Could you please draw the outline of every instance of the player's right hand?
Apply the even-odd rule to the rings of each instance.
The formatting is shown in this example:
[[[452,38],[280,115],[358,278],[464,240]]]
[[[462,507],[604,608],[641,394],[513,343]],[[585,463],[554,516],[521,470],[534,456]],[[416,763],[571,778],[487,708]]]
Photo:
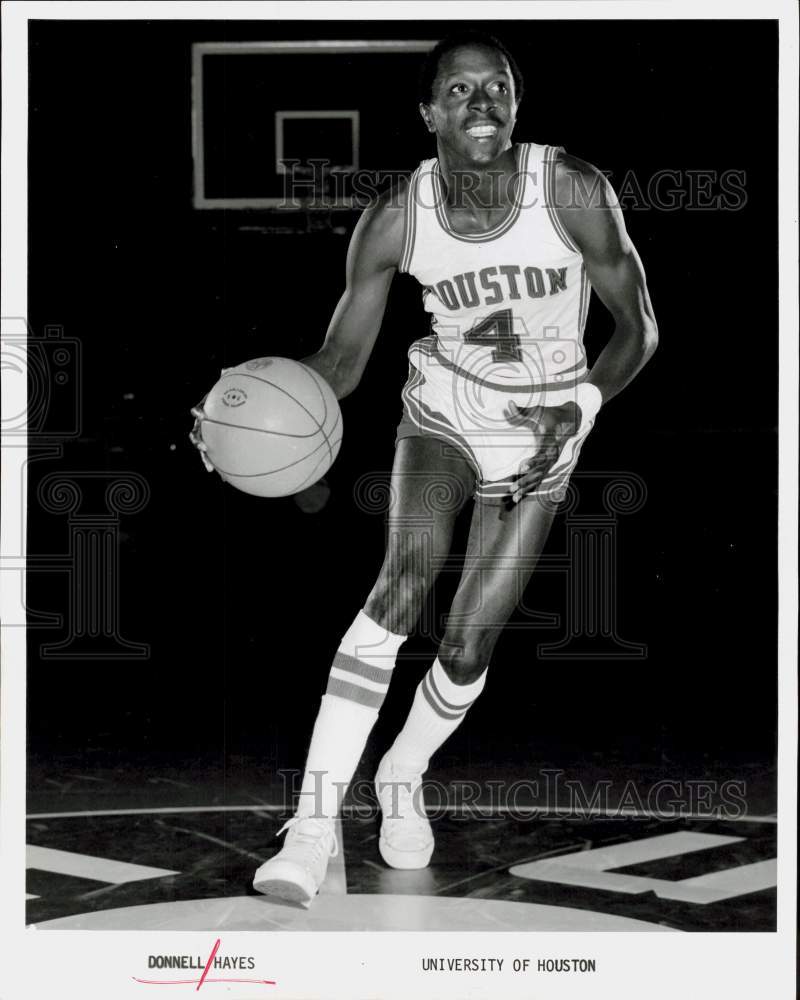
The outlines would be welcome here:
[[[207,397],[206,395],[196,406],[191,408],[190,413],[196,419],[192,428],[189,434],[189,438],[192,444],[197,450],[207,471],[211,472],[215,471],[213,466],[207,456],[207,446],[202,438],[202,421],[207,417],[202,407]]]
[[[512,503],[517,503],[524,495],[537,489],[545,477],[557,462],[566,443],[578,431],[581,421],[581,413],[574,401],[560,406],[536,406],[527,408],[519,407],[512,399],[506,412],[506,418],[511,425],[530,427],[534,438],[535,450],[533,456],[522,463],[511,497]]]

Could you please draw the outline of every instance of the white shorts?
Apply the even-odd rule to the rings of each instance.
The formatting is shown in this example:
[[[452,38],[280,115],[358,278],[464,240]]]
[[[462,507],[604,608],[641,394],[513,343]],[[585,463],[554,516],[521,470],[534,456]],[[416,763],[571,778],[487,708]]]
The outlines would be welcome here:
[[[403,416],[397,430],[397,439],[416,436],[440,439],[453,446],[470,464],[476,475],[475,500],[491,503],[505,503],[514,491],[522,463],[537,454],[537,442],[529,427],[515,425],[509,421],[509,403],[513,400],[521,409],[536,406],[557,406],[576,399],[575,387],[533,391],[526,387],[518,390],[511,386],[501,389],[491,388],[480,382],[466,379],[441,363],[434,352],[426,349],[426,339],[411,346],[409,378],[403,390]],[[583,443],[594,424],[594,419],[583,416],[577,433],[567,441],[557,461],[536,490],[525,497],[547,497],[550,502],[558,501],[565,491]]]

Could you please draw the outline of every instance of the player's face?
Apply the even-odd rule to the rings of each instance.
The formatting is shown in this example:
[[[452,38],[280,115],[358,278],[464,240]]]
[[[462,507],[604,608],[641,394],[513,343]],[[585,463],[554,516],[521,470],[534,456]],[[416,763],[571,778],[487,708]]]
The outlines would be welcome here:
[[[490,163],[509,147],[517,110],[513,78],[506,58],[496,50],[479,46],[470,46],[452,50],[441,59],[434,84],[431,104],[420,106],[420,112],[430,131],[436,134],[439,146],[476,165]]]

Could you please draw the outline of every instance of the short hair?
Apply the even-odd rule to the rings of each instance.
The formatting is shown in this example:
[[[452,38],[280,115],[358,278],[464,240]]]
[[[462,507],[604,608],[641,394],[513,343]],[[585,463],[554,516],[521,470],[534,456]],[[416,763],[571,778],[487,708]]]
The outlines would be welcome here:
[[[496,50],[507,60],[514,83],[516,100],[521,98],[524,88],[523,76],[514,58],[502,42],[489,33],[473,30],[466,30],[455,33],[440,41],[427,55],[420,74],[418,90],[419,103],[430,104],[433,97],[433,87],[441,60],[447,54],[456,49],[466,47],[482,47]]]

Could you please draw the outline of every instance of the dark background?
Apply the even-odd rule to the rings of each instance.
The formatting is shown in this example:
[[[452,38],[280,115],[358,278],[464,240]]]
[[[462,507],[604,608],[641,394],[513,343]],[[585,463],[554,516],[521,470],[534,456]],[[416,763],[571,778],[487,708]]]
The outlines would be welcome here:
[[[301,357],[318,346],[343,285],[346,236],[329,233],[270,235],[267,214],[192,209],[190,42],[282,38],[439,38],[453,26],[435,22],[70,22],[30,25],[29,319],[36,336],[50,323],[81,343],[81,436],[65,442],[63,458],[31,463],[28,549],[32,556],[68,551],[67,518],[41,509],[34,497],[41,477],[58,470],[133,471],[145,477],[152,493],[144,510],[121,519],[120,629],[125,638],[151,646],[146,660],[48,660],[39,649],[67,632],[30,628],[27,726],[31,761],[53,768],[141,762],[144,769],[193,760],[221,770],[232,785],[267,780],[277,767],[300,768],[333,651],[368,592],[383,556],[383,516],[359,510],[352,498],[359,476],[390,469],[409,342],[426,333],[417,286],[410,277],[396,279],[381,336],[359,390],[343,403],[345,443],[330,476],[333,499],[319,515],[302,514],[292,499],[266,501],[238,493],[204,471],[188,442],[189,409],[216,380],[220,367],[265,354]],[[583,471],[629,470],[647,483],[643,509],[619,520],[618,619],[621,637],[648,646],[646,660],[536,661],[536,645],[557,640],[560,630],[508,630],[498,645],[487,691],[437,762],[527,769],[546,761],[565,766],[602,758],[669,777],[740,776],[769,795],[776,745],[777,28],[769,22],[602,22],[491,23],[512,49],[527,80],[516,139],[559,144],[603,168],[617,184],[630,170],[645,181],[659,170],[743,170],[747,202],[739,211],[629,209],[626,223],[645,263],[662,346],[640,378],[605,410],[583,452]],[[395,116],[407,162],[385,166],[409,169],[434,151],[415,111],[415,81],[388,76],[364,83],[364,104]],[[398,671],[375,735],[380,748],[400,723],[435,647],[423,635]],[[27,596],[33,609],[67,612],[67,574],[30,573]],[[527,606],[564,615],[565,580],[545,572],[530,585]],[[595,297],[586,342],[593,358],[611,327]],[[564,524],[556,523],[548,552],[564,550]],[[435,606],[445,608],[451,580],[444,579]]]

